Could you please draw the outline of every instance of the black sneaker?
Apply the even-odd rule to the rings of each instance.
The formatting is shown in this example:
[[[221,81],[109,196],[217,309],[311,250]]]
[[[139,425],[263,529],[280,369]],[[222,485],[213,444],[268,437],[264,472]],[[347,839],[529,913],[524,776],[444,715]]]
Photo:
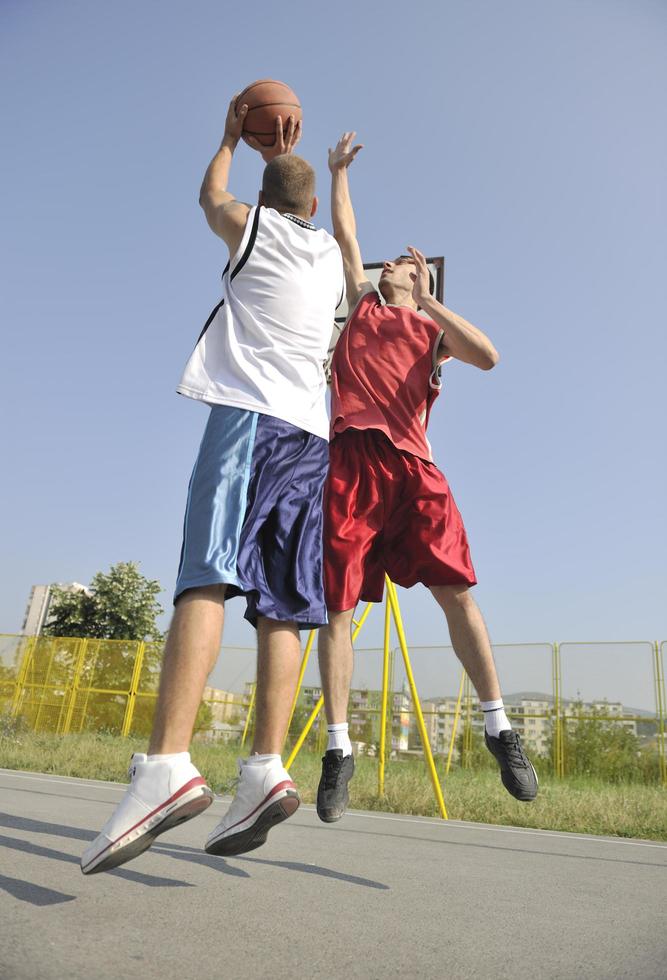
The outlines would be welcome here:
[[[500,732],[498,737],[490,736],[485,731],[485,742],[487,747],[499,763],[501,771],[501,779],[508,792],[520,801],[531,801],[536,798],[538,790],[538,779],[534,768],[524,752],[519,735],[514,730],[505,730]]]
[[[349,801],[348,784],[354,773],[354,759],[352,755],[344,756],[342,749],[332,749],[327,751],[322,759],[322,773],[318,788],[317,799],[317,813],[322,822],[336,822],[342,817]]]

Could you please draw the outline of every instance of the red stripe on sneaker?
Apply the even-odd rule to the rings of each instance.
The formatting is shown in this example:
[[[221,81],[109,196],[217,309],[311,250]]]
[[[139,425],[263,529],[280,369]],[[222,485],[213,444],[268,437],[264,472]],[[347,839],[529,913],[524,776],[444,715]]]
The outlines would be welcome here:
[[[249,819],[262,807],[277,793],[283,789],[288,788],[294,789],[296,792],[296,786],[294,782],[290,780],[285,780],[275,785],[273,788],[261,802],[245,817],[238,821],[233,825],[225,830],[224,834],[226,834],[235,827]]]
[[[167,806],[189,791],[197,786],[206,786],[206,782],[204,778],[200,776],[194,778],[189,781],[168,799],[142,818],[134,825],[130,828],[122,833],[118,838],[113,841],[102,851],[97,854],[94,860],[97,860],[100,856],[104,854],[120,840],[139,826],[147,821],[159,811]]]

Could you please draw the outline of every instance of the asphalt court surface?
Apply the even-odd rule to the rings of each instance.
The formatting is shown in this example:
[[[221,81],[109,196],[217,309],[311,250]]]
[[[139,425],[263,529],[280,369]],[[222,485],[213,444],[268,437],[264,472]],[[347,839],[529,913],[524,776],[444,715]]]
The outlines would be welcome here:
[[[125,789],[119,784],[0,770],[0,977],[4,980],[131,978],[168,980],[194,977],[275,978],[462,978],[635,978],[667,977],[667,845],[353,811],[336,825],[323,825],[309,805],[271,832],[265,846],[245,856],[227,859],[206,856],[202,843],[229,803],[219,799],[201,816],[166,834],[145,854],[116,871],[84,878],[79,869],[80,853],[99,830]]]

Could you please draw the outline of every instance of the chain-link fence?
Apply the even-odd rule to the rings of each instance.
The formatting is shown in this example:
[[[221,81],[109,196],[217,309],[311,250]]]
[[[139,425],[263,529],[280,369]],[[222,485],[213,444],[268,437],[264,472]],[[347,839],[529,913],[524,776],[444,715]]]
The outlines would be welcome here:
[[[540,769],[561,776],[593,775],[609,781],[667,782],[665,751],[666,710],[664,670],[665,643],[641,641],[624,643],[496,644],[494,651],[508,715]],[[0,635],[0,714],[36,732],[64,734],[92,731],[145,738],[152,728],[162,655],[162,645],[131,641]],[[476,695],[450,646],[410,647],[410,654],[430,748],[445,766],[478,767],[493,763],[483,745],[484,722]],[[194,731],[197,739],[229,741],[245,746],[251,743],[254,723],[255,650],[251,648],[225,646],[216,672],[226,687],[206,687]],[[349,712],[350,735],[358,752],[376,756],[382,743],[384,649],[359,647],[356,652]],[[384,748],[388,757],[406,758],[423,752],[400,650],[388,650]],[[294,703],[287,744],[293,747],[317,707],[321,694],[316,668],[311,662]],[[304,745],[320,753],[326,745],[326,720],[321,710],[308,732]]]

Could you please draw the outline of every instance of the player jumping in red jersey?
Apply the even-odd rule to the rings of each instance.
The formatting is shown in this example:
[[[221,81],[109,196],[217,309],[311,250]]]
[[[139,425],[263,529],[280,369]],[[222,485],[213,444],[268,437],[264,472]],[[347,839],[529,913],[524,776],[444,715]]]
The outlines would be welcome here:
[[[348,168],[362,146],[353,144],[355,133],[347,132],[328,155],[332,179],[332,215],[334,234],[342,250],[350,314],[333,356],[330,467],[325,492],[324,548],[325,592],[329,622],[319,633],[319,661],[329,732],[317,802],[318,816],[328,823],[341,818],[348,800],[347,785],[355,769],[346,724],[353,660],[350,626],[358,600],[377,602],[382,600],[385,571],[395,583],[408,588],[419,582],[428,587],[446,617],[452,644],[476,690],[484,713],[486,745],[500,764],[502,783],[517,800],[530,801],[537,796],[537,777],[505,712],[490,642],[482,615],[469,590],[476,580],[463,523],[445,478],[433,462],[426,432],[431,407],[441,388],[440,367],[453,358],[487,371],[499,361],[497,352],[487,335],[439,303],[430,293],[428,268],[423,253],[409,246],[409,255],[385,262],[377,292],[365,275],[348,184]]]

